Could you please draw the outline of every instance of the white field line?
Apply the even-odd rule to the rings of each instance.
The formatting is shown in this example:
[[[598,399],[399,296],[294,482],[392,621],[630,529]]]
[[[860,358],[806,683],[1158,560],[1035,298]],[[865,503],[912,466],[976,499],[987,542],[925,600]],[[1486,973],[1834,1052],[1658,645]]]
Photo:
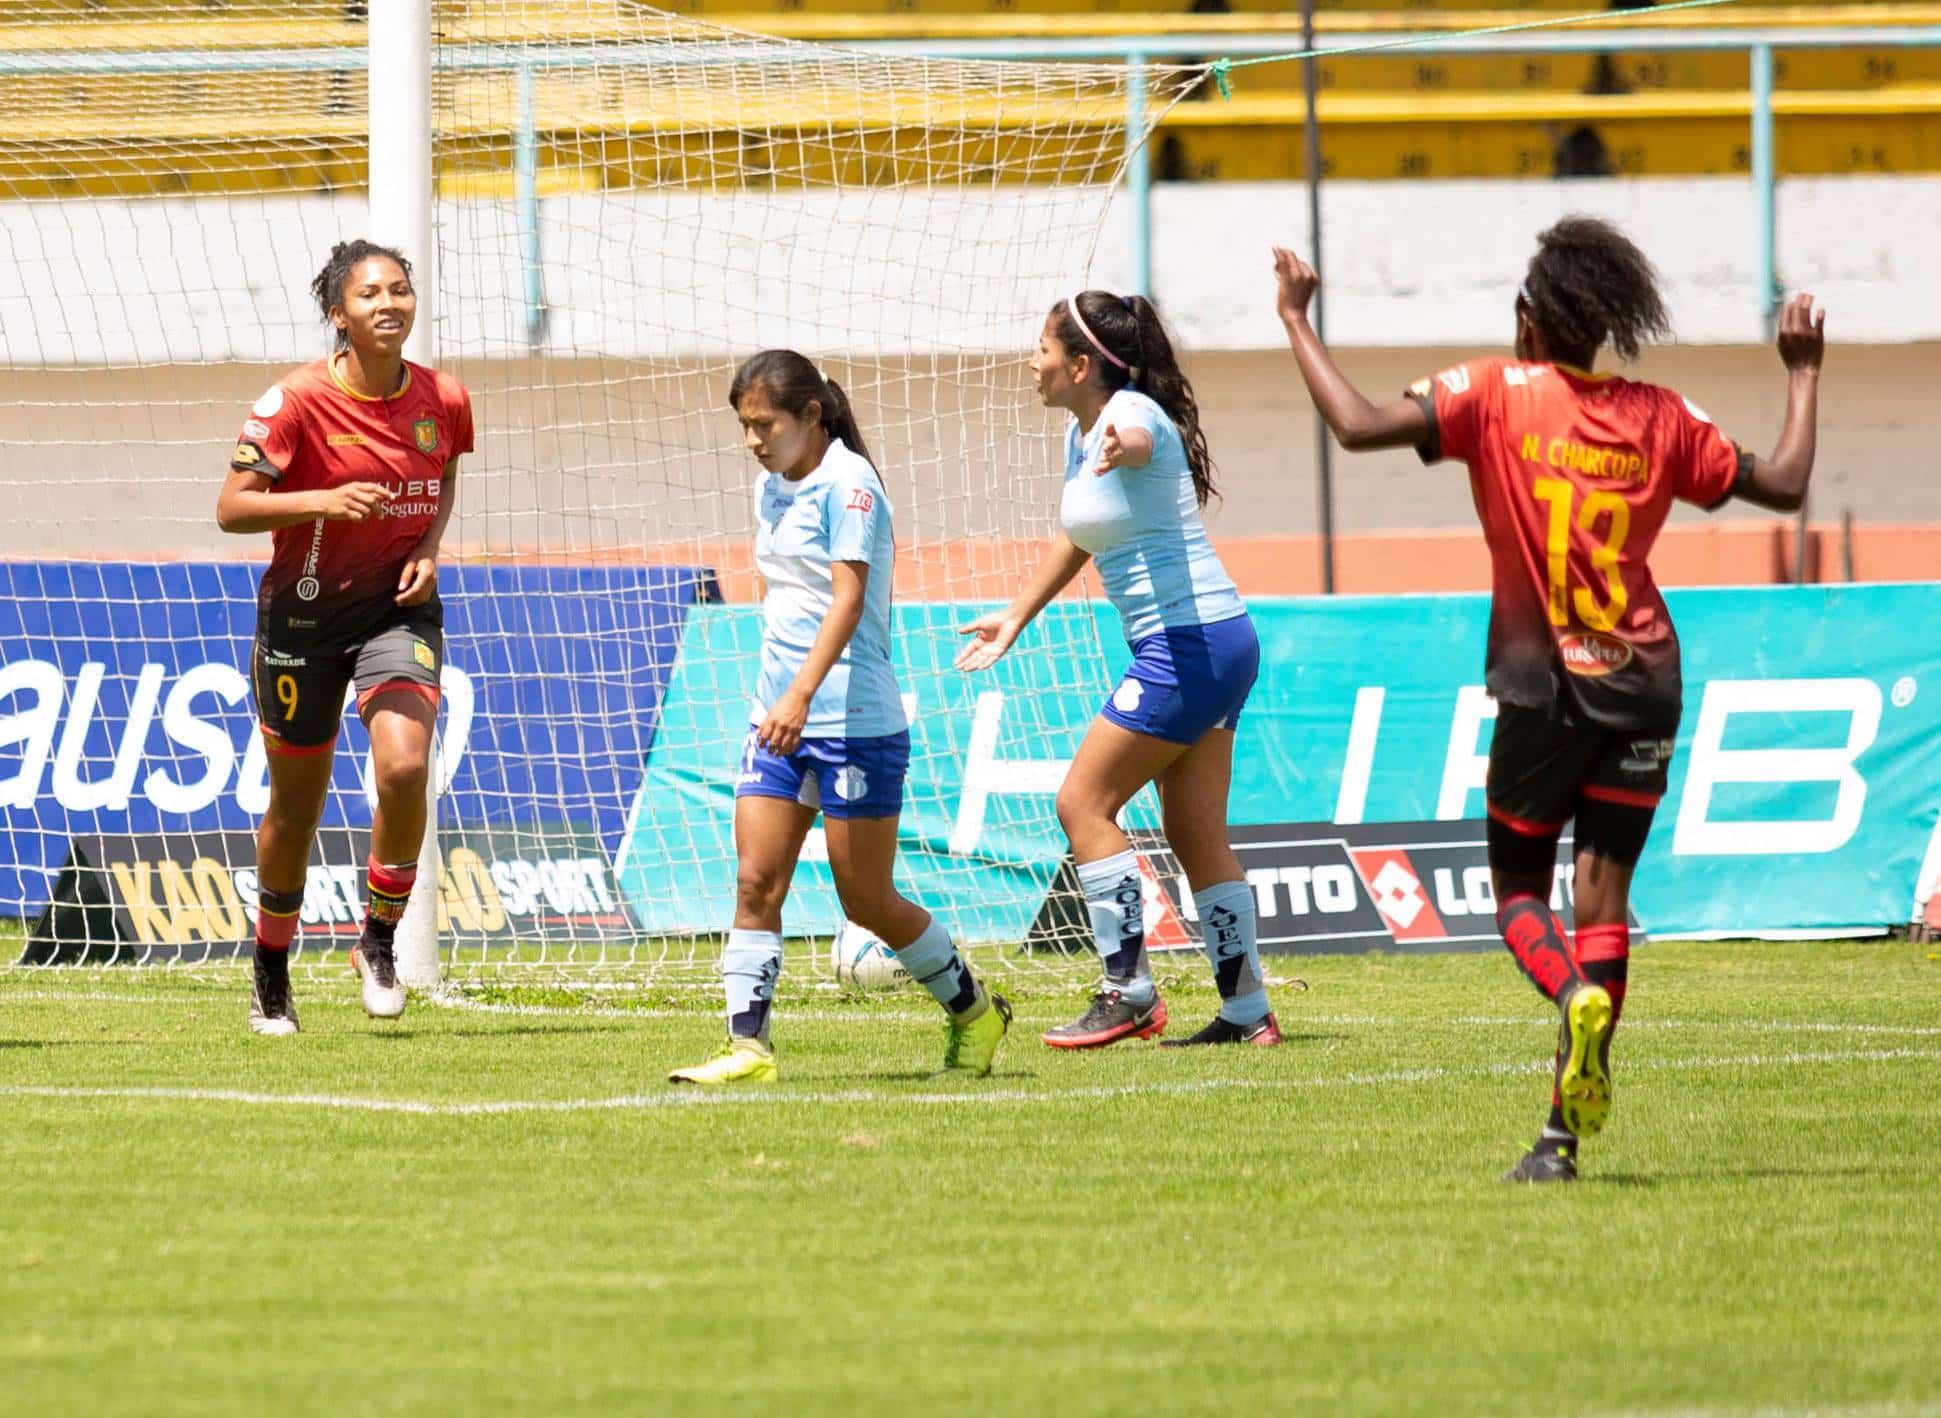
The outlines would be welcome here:
[[[1738,1019],[1712,1020],[1627,1018],[1620,1028],[1627,1034],[1642,1031],[1706,1030],[1809,1033],[1917,1038],[1941,1037],[1941,1026],[1874,1024],[1860,1022]],[[451,994],[431,997],[429,1005],[464,1012],[515,1017],[666,1020],[704,1018],[701,1010],[662,1007],[558,1006],[483,1002]],[[233,987],[191,994],[160,991],[153,993],[68,990],[10,990],[0,987],[0,1006],[14,1001],[218,1006],[240,997]],[[880,1022],[926,1023],[938,1020],[935,1010],[792,1008],[786,998],[777,1007],[778,1017],[811,1022],[857,1023]],[[1422,1021],[1388,1016],[1343,1013],[1311,1014],[1287,1010],[1286,1014],[1293,1025],[1330,1025],[1346,1027],[1417,1027]],[[1452,1016],[1442,1023],[1461,1028],[1555,1028],[1554,1016]],[[332,989],[343,997],[321,999],[320,1004],[356,1007],[355,996]]]
[[[1793,1408],[1767,1406],[1758,1408],[1690,1407],[1669,1409],[1628,1410],[1595,1416],[1598,1418],[1899,1418],[1903,1415],[1931,1418],[1941,1413],[1941,1402],[1887,1402],[1861,1405],[1815,1405]]]
[[[848,1105],[878,1103],[954,1106],[1055,1103],[1232,1092],[1276,1092],[1299,1089],[1390,1087],[1445,1080],[1549,1073],[1549,1060],[1459,1068],[1435,1067],[1301,1079],[1224,1078],[1042,1090],[997,1087],[902,1094],[868,1089],[722,1092],[669,1088],[651,1093],[562,1100],[517,1099],[458,1102],[373,1098],[327,1094],[282,1094],[238,1090],[158,1087],[104,1088],[19,1085],[0,1087],[0,1097],[56,1099],[231,1103],[243,1105],[447,1117],[608,1112],[688,1107]],[[1941,1060],[1941,1050],[1893,1049],[1747,1055],[1634,1063],[1626,1072],[1682,1072],[1827,1064]]]

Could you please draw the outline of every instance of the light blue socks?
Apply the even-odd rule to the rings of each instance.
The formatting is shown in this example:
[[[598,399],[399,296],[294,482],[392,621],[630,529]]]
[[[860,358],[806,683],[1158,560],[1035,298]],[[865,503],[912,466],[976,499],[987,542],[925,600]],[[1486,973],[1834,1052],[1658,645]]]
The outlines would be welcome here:
[[[961,1014],[975,1004],[977,996],[975,979],[954,945],[947,931],[933,913],[927,926],[916,940],[895,952],[899,961],[945,1010],[953,1014]]]
[[[774,987],[780,973],[783,951],[782,937],[778,932],[732,929],[720,965],[725,987],[728,1030],[732,1037],[759,1039],[766,1044],[769,1038],[769,1019]]]
[[[1077,875],[1086,899],[1107,988],[1118,990],[1129,1003],[1148,1004],[1156,997],[1145,948],[1143,886],[1135,854],[1128,849],[1106,859],[1078,865]]]
[[[1269,1015],[1269,1003],[1260,966],[1256,934],[1256,905],[1252,889],[1245,881],[1236,880],[1216,884],[1193,894],[1200,921],[1204,948],[1221,997],[1220,1017],[1238,1026],[1251,1026]]]

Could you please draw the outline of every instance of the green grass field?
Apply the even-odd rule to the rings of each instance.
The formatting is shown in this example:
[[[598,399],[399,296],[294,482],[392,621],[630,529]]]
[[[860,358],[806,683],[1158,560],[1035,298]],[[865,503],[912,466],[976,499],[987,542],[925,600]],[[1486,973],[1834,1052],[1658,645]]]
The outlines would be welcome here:
[[[303,1035],[289,1042],[250,1037],[240,971],[0,971],[0,1379],[12,1412],[1001,1412],[1708,1413],[1941,1411],[1941,968],[1921,946],[1878,943],[1652,946],[1640,952],[1618,1052],[1618,1107],[1575,1188],[1528,1189],[1497,1182],[1542,1121],[1551,1022],[1505,957],[1277,959],[1313,987],[1277,997],[1289,1044],[1278,1050],[1051,1052],[1034,1035],[1080,1007],[1080,976],[1020,975],[1017,1028],[992,1080],[947,1090],[927,1082],[940,1031],[920,994],[853,1002],[800,984],[783,994],[776,1026],[785,1079],[761,1093],[699,1096],[663,1085],[664,1069],[708,1052],[721,1030],[711,993],[666,990],[638,1008],[418,1007],[392,1027],[363,1018],[348,974],[300,974]],[[1195,1027],[1215,1004],[1194,959],[1168,991],[1177,1027]]]

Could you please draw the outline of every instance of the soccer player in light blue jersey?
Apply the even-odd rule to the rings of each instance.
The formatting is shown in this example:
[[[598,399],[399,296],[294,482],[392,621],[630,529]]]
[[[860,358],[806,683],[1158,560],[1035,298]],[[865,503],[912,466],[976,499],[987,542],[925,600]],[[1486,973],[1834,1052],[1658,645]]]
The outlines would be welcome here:
[[[1259,964],[1254,897],[1228,839],[1227,808],[1236,725],[1259,669],[1259,644],[1244,605],[1207,539],[1200,512],[1214,491],[1211,463],[1194,396],[1155,308],[1145,298],[1088,290],[1053,306],[1030,367],[1044,403],[1071,412],[1059,533],[1038,571],[1008,608],[970,623],[958,667],[981,671],[1003,656],[1024,628],[1091,559],[1120,617],[1134,660],[1083,740],[1057,798],[1057,811],[1072,848],[1103,966],[1104,983],[1081,1018],[1041,1036],[1054,1048],[1089,1048],[1163,1033],[1168,1019],[1146,961],[1141,870],[1116,816],[1145,784],[1157,784],[1166,838],[1186,874],[1222,1002],[1217,1018],[1178,1044],[1280,1043]]]
[[[738,873],[734,923],[722,958],[730,1039],[717,1057],[671,1073],[669,1081],[702,1084],[773,1081],[778,1075],[768,1018],[783,955],[782,908],[807,832],[822,813],[835,885],[848,918],[881,938],[947,1013],[944,1072],[968,1076],[986,1075],[1011,1018],[1010,1005],[975,979],[940,920],[896,891],[892,878],[909,740],[900,691],[890,663],[890,609],[895,548],[890,502],[842,388],[797,352],[771,349],[753,357],[735,374],[729,393],[749,450],[764,471],[755,483],[756,566],[766,586],[760,668],[737,780],[734,826]]]

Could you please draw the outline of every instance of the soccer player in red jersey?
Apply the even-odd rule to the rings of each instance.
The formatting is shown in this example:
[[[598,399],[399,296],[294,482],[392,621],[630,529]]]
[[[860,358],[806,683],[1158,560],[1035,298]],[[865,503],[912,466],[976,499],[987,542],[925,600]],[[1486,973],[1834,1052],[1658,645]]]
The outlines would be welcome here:
[[[258,398],[242,428],[217,505],[217,523],[228,533],[273,533],[273,556],[260,585],[251,678],[269,757],[270,798],[258,834],[259,903],[250,1025],[260,1035],[290,1035],[299,1029],[286,963],[301,911],[307,863],[328,790],[347,688],[355,682],[359,711],[369,731],[377,793],[371,837],[366,920],[351,961],[361,979],[363,1008],[374,1018],[398,1018],[406,1001],[395,970],[394,935],[414,884],[426,819],[426,791],[443,653],[442,614],[436,586],[438,548],[453,509],[458,457],[474,447],[470,398],[459,381],[403,359],[417,304],[409,264],[396,250],[358,240],[336,245],[311,290],[336,339],[333,354],[289,373]]]
[[[1278,309],[1309,392],[1333,433],[1348,450],[1414,447],[1425,462],[1463,461],[1494,566],[1485,684],[1498,703],[1487,785],[1489,852],[1501,934],[1524,973],[1562,1012],[1551,1114],[1536,1144],[1506,1179],[1531,1182],[1575,1179],[1578,1138],[1602,1129],[1610,1107],[1609,1042],[1626,998],[1629,887],[1666,781],[1683,705],[1678,640],[1646,559],[1675,498],[1713,510],[1734,498],[1781,511],[1801,506],[1813,466],[1824,319],[1805,294],[1784,306],[1776,344],[1788,378],[1785,423],[1770,457],[1759,458],[1730,441],[1695,404],[1666,389],[1591,371],[1605,343],[1627,361],[1670,328],[1654,271],[1642,252],[1610,223],[1576,215],[1543,232],[1515,301],[1515,357],[1472,359],[1421,382],[1396,401],[1375,405],[1344,376],[1306,318],[1319,277],[1291,251],[1274,248]],[[1549,906],[1558,837],[1575,818],[1575,947]]]

